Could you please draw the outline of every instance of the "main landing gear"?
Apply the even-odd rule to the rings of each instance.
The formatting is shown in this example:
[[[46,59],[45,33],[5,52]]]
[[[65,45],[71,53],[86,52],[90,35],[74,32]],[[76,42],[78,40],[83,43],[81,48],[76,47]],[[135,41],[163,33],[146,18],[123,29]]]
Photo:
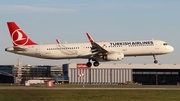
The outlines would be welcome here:
[[[90,63],[90,58],[89,60],[86,64],[87,67],[91,67],[92,65],[91,61]],[[99,66],[99,62],[98,61],[94,61],[93,65],[96,67]]]
[[[157,64],[158,62],[156,59],[156,55],[153,55],[154,59],[154,63]]]

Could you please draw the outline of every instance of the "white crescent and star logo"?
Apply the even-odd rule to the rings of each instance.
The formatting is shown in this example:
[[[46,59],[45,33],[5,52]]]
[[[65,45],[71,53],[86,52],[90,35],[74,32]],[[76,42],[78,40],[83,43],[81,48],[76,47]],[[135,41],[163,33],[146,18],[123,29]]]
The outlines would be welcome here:
[[[18,29],[13,32],[11,38],[12,36],[12,40],[15,45],[25,45],[28,41],[29,38],[23,34],[23,33],[21,29]]]

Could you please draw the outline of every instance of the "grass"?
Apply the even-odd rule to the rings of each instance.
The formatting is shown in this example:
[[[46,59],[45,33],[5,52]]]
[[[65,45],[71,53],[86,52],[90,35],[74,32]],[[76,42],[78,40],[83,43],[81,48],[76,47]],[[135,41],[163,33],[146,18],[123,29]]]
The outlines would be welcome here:
[[[172,91],[170,90],[166,91],[154,90],[148,91],[136,90],[138,91],[132,90],[1,90],[0,93],[0,101],[179,101],[180,99],[180,91]]]
[[[85,88],[180,88],[180,86],[174,85],[99,85],[101,84],[97,85],[86,85],[85,83]],[[68,88],[81,88],[84,86],[81,84],[69,84],[59,85],[61,84],[56,84],[52,87]],[[11,84],[13,85],[9,84],[0,84],[0,87],[20,87],[24,86],[23,87],[25,86],[22,84],[19,86],[16,84]],[[32,84],[29,86],[34,87],[46,87],[46,85],[44,84]]]
[[[82,88],[82,85],[56,85],[53,87],[47,87],[51,89],[47,89],[45,90],[39,89],[35,90],[25,89],[20,89],[18,88],[24,87],[24,85],[18,86],[15,84],[12,85],[8,84],[0,84],[0,88],[9,87],[7,88],[14,87],[18,89],[6,89],[7,90],[1,89],[0,92],[0,101],[180,101],[180,90],[84,90],[59,90],[56,89],[54,90],[50,88]],[[85,88],[133,88],[180,88],[180,86],[175,85],[171,86],[167,85],[162,86],[156,85],[85,85]],[[31,85],[31,87],[46,88],[46,84],[42,84],[40,85]]]

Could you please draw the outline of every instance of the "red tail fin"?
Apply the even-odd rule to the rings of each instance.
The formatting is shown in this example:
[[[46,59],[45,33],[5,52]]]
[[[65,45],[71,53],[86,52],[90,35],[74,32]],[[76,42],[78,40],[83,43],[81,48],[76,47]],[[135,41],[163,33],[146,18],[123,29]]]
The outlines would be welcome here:
[[[29,45],[35,45],[36,43],[31,40],[21,29],[17,26],[15,22],[7,22],[8,27],[9,29],[10,35],[12,39],[13,45],[15,46],[24,45],[22,46]]]

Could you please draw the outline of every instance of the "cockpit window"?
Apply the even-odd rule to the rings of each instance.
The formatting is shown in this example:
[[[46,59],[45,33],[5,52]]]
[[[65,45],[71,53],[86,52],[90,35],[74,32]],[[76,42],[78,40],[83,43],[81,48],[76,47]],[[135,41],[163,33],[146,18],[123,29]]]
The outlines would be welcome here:
[[[163,43],[163,45],[167,45],[167,43]]]

